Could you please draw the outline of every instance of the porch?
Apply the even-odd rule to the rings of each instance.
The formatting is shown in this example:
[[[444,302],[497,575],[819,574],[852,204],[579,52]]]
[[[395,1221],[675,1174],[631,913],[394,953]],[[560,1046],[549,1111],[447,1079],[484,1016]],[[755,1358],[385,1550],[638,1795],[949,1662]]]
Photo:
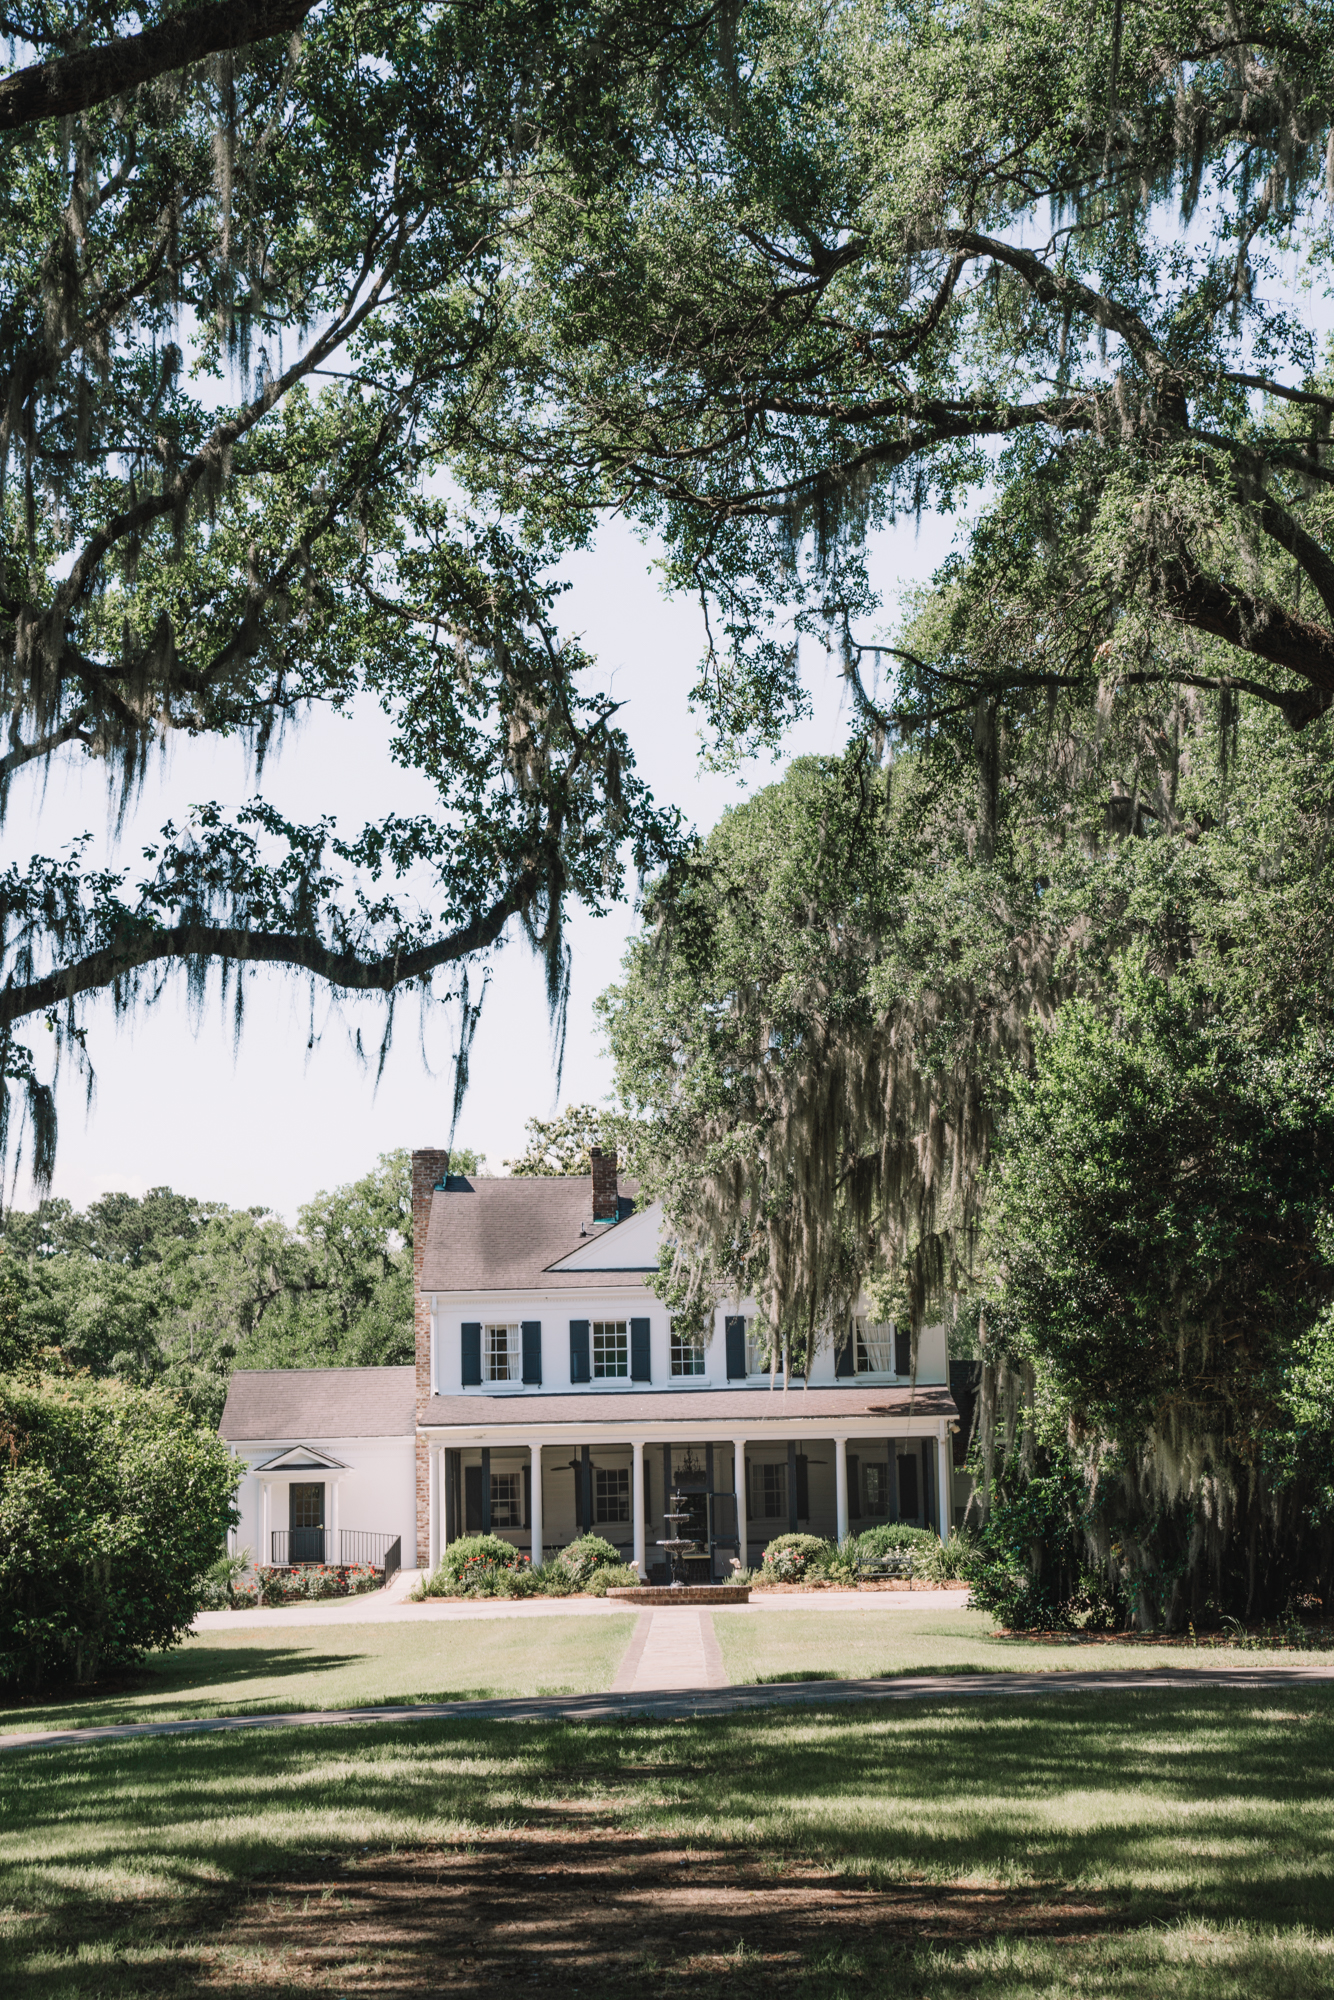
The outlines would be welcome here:
[[[683,1531],[701,1544],[701,1554],[687,1565],[690,1580],[723,1580],[734,1561],[755,1568],[770,1540],[788,1531],[840,1541],[875,1524],[897,1522],[935,1530],[946,1539],[955,1516],[950,1423],[939,1418],[899,1430],[766,1424],[760,1436],[709,1437],[705,1426],[672,1425],[670,1436],[618,1436],[610,1423],[571,1425],[562,1437],[518,1437],[501,1425],[456,1441],[438,1431],[424,1432],[428,1509],[420,1561],[434,1569],[448,1544],[464,1534],[491,1533],[509,1541],[536,1562],[549,1559],[582,1533],[594,1532],[614,1545],[624,1561],[652,1580],[665,1571],[656,1542],[668,1534],[662,1518],[677,1490],[691,1518]]]

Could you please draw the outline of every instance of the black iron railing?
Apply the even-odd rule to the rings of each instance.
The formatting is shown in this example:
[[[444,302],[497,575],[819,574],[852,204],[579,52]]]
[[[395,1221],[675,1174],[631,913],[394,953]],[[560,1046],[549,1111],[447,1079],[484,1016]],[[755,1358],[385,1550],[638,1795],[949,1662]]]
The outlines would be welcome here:
[[[363,1564],[384,1571],[386,1583],[401,1567],[401,1537],[378,1532],[341,1530],[336,1537],[333,1530],[321,1527],[271,1531],[271,1564],[276,1567],[291,1567],[318,1564]]]

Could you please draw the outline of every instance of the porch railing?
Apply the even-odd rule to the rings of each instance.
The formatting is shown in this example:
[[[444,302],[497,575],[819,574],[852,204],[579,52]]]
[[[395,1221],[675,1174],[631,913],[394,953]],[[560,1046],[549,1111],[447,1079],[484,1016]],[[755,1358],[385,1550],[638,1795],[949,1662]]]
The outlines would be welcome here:
[[[401,1569],[401,1537],[379,1532],[340,1530],[336,1537],[333,1530],[318,1527],[271,1531],[271,1564],[276,1567],[291,1567],[315,1564],[365,1564],[384,1571],[386,1583]]]

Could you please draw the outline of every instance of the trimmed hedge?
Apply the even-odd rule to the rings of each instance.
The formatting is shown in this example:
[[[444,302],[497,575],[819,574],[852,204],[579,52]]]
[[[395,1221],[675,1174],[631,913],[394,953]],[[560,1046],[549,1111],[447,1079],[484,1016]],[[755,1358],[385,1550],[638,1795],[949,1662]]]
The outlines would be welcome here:
[[[78,1377],[30,1383],[0,1378],[0,1683],[32,1690],[60,1680],[84,1681],[138,1664],[146,1654],[178,1643],[206,1597],[205,1578],[237,1517],[233,1498],[241,1468],[215,1433],[192,1418],[170,1392]]]

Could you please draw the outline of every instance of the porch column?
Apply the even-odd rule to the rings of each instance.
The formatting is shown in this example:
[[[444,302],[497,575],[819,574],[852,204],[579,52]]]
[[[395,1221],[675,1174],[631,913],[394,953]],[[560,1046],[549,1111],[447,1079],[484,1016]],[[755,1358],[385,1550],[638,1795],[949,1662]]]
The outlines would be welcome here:
[[[534,1566],[540,1565],[543,1559],[543,1504],[542,1481],[542,1446],[540,1442],[530,1441],[530,1511],[531,1561]]]
[[[433,1574],[439,1564],[442,1552],[441,1455],[439,1447],[428,1438],[428,1572]]]
[[[733,1440],[734,1466],[733,1471],[736,1506],[740,1565],[745,1569],[748,1565],[748,1532],[745,1455],[745,1440]]]
[[[340,1480],[335,1476],[330,1481],[331,1493],[330,1518],[328,1534],[332,1555],[326,1550],[326,1561],[335,1564],[341,1563],[340,1523],[340,1509],[339,1502]]]
[[[939,1504],[938,1509],[939,1533],[942,1543],[948,1542],[952,1524],[952,1446],[947,1420],[941,1419],[937,1449],[937,1461]]]
[[[644,1500],[644,1445],[642,1440],[632,1440],[632,1470],[631,1474],[633,1541],[633,1563],[642,1578],[646,1578],[646,1530]]]
[[[271,1481],[266,1478],[260,1478],[260,1544],[256,1559],[261,1565],[269,1566],[272,1562],[271,1527]]]
[[[836,1539],[840,1546],[847,1540],[849,1528],[847,1477],[847,1438],[839,1435],[835,1440],[836,1524]]]

